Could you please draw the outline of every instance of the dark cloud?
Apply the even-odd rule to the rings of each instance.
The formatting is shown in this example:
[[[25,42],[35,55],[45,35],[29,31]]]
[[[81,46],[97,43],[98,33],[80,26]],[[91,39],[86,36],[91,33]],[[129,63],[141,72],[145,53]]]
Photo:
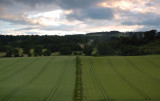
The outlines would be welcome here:
[[[139,28],[135,31],[146,31],[155,30],[160,31],[160,27],[154,26],[145,26],[141,28]]]
[[[12,1],[10,0],[0,0],[0,5],[11,5],[12,3]]]
[[[9,6],[5,7],[5,5],[1,6],[2,7],[6,9],[6,11],[3,11],[4,13],[3,15],[2,13],[2,10],[0,9],[1,16],[0,14],[0,20],[1,20],[13,23],[22,24],[27,24],[32,25],[33,23],[27,20],[27,16],[23,17],[21,17],[18,19],[17,20],[14,16],[20,16],[23,15],[24,12],[29,12],[33,10],[38,10],[39,7],[39,9],[40,11],[44,11],[41,9],[46,9],[47,12],[50,9],[46,7],[53,3],[53,7],[49,7],[54,9],[54,5],[56,4],[62,8],[62,9],[69,10],[73,10],[74,12],[74,13],[67,15],[66,15],[68,19],[74,19],[83,21],[88,19],[99,20],[109,20],[113,18],[114,17],[113,10],[110,8],[101,8],[96,6],[95,4],[104,0],[0,0],[0,4],[3,3],[3,4],[7,4],[7,3],[12,5],[13,6]],[[7,17],[7,18],[2,15],[9,16],[7,15],[10,15],[14,17]],[[34,6],[38,4],[42,4],[38,6],[36,6]],[[34,7],[34,9],[31,8]],[[43,7],[45,8],[42,8]],[[17,14],[14,14],[15,13]]]
[[[160,26],[160,17],[158,17],[154,19],[147,19],[144,21],[138,24],[145,25],[149,25]]]
[[[96,3],[101,2],[105,0],[58,0],[55,2],[63,8],[66,9],[80,8],[84,8],[92,6],[92,7],[96,5],[94,4],[98,4]]]
[[[8,15],[2,16],[4,15],[1,16],[0,14],[0,20],[2,21],[11,22],[9,23],[14,24],[27,25],[38,25],[38,23],[34,23],[30,20],[29,20],[25,17],[22,15]]]
[[[13,23],[26,25],[27,24],[32,24],[28,22],[23,19],[19,19],[17,20],[10,18],[6,18],[0,17],[0,20],[9,22]]]
[[[113,10],[109,8],[99,8],[95,7],[97,8],[90,8],[82,9],[74,10],[73,13],[72,13],[66,16],[70,19],[83,20],[91,19],[96,20],[109,20],[113,18],[114,18]]]
[[[47,6],[46,4],[55,3],[56,3],[57,0],[15,0],[13,1],[25,4],[32,6],[34,6],[38,4],[43,4]]]
[[[160,20],[160,15],[152,13],[124,13],[127,15],[125,15],[127,18],[127,20],[122,22],[123,25],[146,25],[149,26],[147,25],[154,26],[160,26],[160,22],[159,24]]]
[[[105,0],[0,0],[0,4],[4,5],[2,6],[0,6],[7,9],[7,13],[3,15],[11,14],[16,13],[18,14],[16,15],[20,15],[24,13],[25,12],[29,12],[33,10],[36,11],[44,11],[41,9],[46,9],[46,11],[53,10],[58,7],[59,6],[60,8],[58,9],[71,10],[75,11],[75,13],[73,14],[68,15],[67,18],[72,19],[84,20],[87,19],[109,19],[113,18],[113,11],[109,8],[97,8],[97,5],[95,5],[99,2],[103,1]],[[16,21],[12,19],[0,17],[0,19],[6,21],[10,21],[14,23],[18,23],[22,24],[27,22],[26,21],[20,20],[16,20]],[[6,4],[8,5],[5,6],[5,4]],[[0,12],[1,14],[1,9]],[[56,5],[57,7],[55,7]]]
[[[7,5],[11,5],[15,3],[18,3],[27,4],[31,6],[41,3],[49,3],[54,1],[56,0],[0,0],[0,4],[5,5],[3,4]]]
[[[38,4],[46,4],[44,5],[48,4],[52,4],[50,3],[58,5],[62,8],[66,9],[81,8],[92,6],[99,2],[103,1],[105,0],[0,0],[0,4],[10,4],[14,3],[18,2],[16,3],[21,3],[27,5],[34,6]]]
[[[156,18],[158,19],[147,19],[143,21],[135,21],[137,22],[129,21],[125,21],[121,24],[126,25],[141,25],[154,26],[160,26],[160,22],[159,24],[160,20],[160,18]]]

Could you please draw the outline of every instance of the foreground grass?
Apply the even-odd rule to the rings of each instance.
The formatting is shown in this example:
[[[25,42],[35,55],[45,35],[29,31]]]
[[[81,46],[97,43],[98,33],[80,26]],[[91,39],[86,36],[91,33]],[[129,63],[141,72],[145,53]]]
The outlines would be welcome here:
[[[142,100],[159,101],[160,99],[160,56],[131,56],[133,57],[127,56],[126,57],[120,56],[112,56],[108,57],[81,57],[82,65],[82,76],[84,97],[83,98],[84,101],[108,101],[112,100],[117,101],[144,101]]]
[[[74,94],[75,83],[76,82],[76,101],[137,101],[143,101],[147,100],[152,101],[159,101],[160,99],[160,55],[154,55],[152,56],[120,56],[98,57],[89,57],[83,56],[78,58],[77,65],[77,73],[77,80],[75,82],[76,75],[76,57],[72,56],[34,57],[10,58],[0,58],[0,101],[73,101]]]
[[[75,82],[75,70],[76,72],[75,63],[75,57],[60,56],[58,57],[45,57],[17,58],[0,58],[0,101],[54,101],[72,101],[73,97],[74,88]]]

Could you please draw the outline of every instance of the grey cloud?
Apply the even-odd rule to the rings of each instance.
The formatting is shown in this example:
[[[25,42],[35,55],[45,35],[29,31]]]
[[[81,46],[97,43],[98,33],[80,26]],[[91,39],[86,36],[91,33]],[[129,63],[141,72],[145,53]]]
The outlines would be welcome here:
[[[123,25],[150,25],[153,26],[151,25],[155,26],[159,26],[160,25],[159,21],[160,23],[160,15],[152,13],[124,13],[127,15],[125,15],[127,18],[127,20],[122,22]]]
[[[149,25],[160,26],[160,17],[155,18],[157,19],[147,19],[144,21],[138,24],[146,25]]]
[[[12,3],[12,1],[10,0],[0,0],[0,5],[11,5]]]
[[[0,15],[0,20],[1,20],[13,23],[13,25],[19,24],[31,26],[27,28],[18,29],[21,30],[25,30],[25,31],[34,29],[45,30],[49,30],[47,31],[54,30],[73,30],[79,27],[78,25],[75,25],[76,27],[63,24],[59,26],[42,26],[37,23],[38,24],[33,24],[31,20],[33,19],[28,19],[27,17],[28,14],[35,14],[38,12],[43,12],[52,11],[56,9],[67,10],[73,10],[73,13],[72,13],[68,15],[63,15],[63,17],[70,21],[73,20],[79,20],[83,22],[87,27],[90,26],[95,26],[108,25],[112,25],[113,22],[118,24],[120,23],[123,25],[146,25],[144,26],[152,25],[156,26],[160,25],[160,15],[159,15],[152,13],[148,13],[146,14],[138,12],[134,12],[130,10],[123,11],[121,10],[116,10],[116,8],[109,8],[97,7],[97,3],[104,1],[120,1],[118,0],[0,0]],[[145,5],[151,6],[155,5],[160,2],[160,0],[153,0],[153,1]],[[118,19],[114,18],[115,12],[120,18]],[[5,17],[9,15],[11,17]],[[22,15],[26,15],[26,16],[22,16]],[[5,8],[3,9],[1,9],[1,8]],[[38,27],[33,27],[36,26]]]
[[[0,20],[9,22],[13,23],[22,24],[31,24],[23,20],[19,19],[20,20],[15,20],[11,18],[6,18],[0,17]]]
[[[47,5],[45,4],[50,4],[52,3],[58,5],[62,8],[66,9],[79,8],[87,7],[92,6],[99,2],[103,1],[105,0],[0,0],[0,4],[10,4],[18,2],[16,3],[22,3],[27,5],[34,6],[38,4],[43,4]]]
[[[104,1],[105,0],[57,0],[57,4],[61,6],[63,8],[67,9],[80,8],[84,8],[92,6],[95,6],[96,3]]]
[[[153,6],[159,4],[160,4],[160,0],[156,0],[149,2],[145,5],[148,6]]]
[[[15,0],[13,1],[17,2],[30,5],[30,6],[34,6],[38,4],[42,4],[46,5],[47,4],[54,3],[58,0]]]
[[[54,1],[56,0],[0,0],[0,4],[1,4],[5,5],[3,4],[7,5],[11,5],[15,3],[20,3],[27,4],[32,6],[36,4],[43,3],[49,3]]]
[[[126,25],[141,25],[154,26],[160,26],[160,22],[159,24],[160,20],[160,18],[156,18],[158,19],[147,19],[143,21],[139,21],[135,22],[131,21],[125,21],[121,24]]]
[[[3,21],[9,22],[13,24],[14,22],[14,24],[27,25],[35,25],[39,23],[33,23],[29,21],[25,18],[13,19],[15,18],[9,17],[11,18],[6,18],[2,16],[0,16],[0,20]],[[15,15],[15,17],[16,17],[16,16]]]
[[[136,30],[139,31],[144,31],[155,30],[160,31],[160,28],[155,26],[145,26]]]
[[[36,11],[43,11],[43,9],[46,9],[46,11],[53,10],[53,9],[57,9],[58,5],[61,9],[69,10],[71,9],[76,11],[76,13],[74,14],[68,15],[67,18],[72,19],[77,19],[81,20],[90,19],[111,19],[113,16],[113,11],[111,9],[107,8],[93,8],[97,6],[95,4],[99,2],[103,1],[105,0],[0,0],[0,7],[3,7],[7,9],[7,12],[4,14],[3,15],[8,15],[6,14],[13,15],[15,14],[13,13],[18,13],[15,15],[20,15],[24,13],[25,12],[29,12],[33,10]],[[11,18],[7,18],[0,17],[0,20],[6,21],[14,23],[23,24],[31,24],[31,23],[26,21],[25,19],[15,20]],[[82,14],[77,15],[78,12]],[[6,6],[2,4],[7,4]],[[0,13],[2,14],[1,11],[0,9]]]
[[[87,9],[82,9],[74,10],[74,12],[66,16],[70,19],[83,20],[91,19],[98,20],[109,20],[113,18],[114,18],[113,10],[109,8],[85,8]]]

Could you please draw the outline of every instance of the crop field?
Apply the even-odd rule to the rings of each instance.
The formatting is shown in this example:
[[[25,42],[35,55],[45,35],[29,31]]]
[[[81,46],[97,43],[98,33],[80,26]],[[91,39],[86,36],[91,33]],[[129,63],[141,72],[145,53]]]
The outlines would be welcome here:
[[[83,56],[79,57],[79,63],[77,63],[76,57],[72,56],[62,56],[40,57],[32,57],[10,58],[0,58],[0,101],[73,101],[75,94],[75,86],[77,91],[76,93],[78,97],[75,101],[147,101],[145,100],[152,101],[160,101],[160,55],[151,55],[149,56],[115,56],[95,57]],[[77,64],[79,64],[77,69],[82,71],[77,71],[76,68]],[[82,100],[80,99],[82,94]],[[76,70],[78,74],[76,75]],[[77,81],[75,80],[77,77]]]
[[[82,71],[83,95],[83,101],[143,101],[147,100],[152,101],[160,101],[160,56],[152,55],[154,56],[118,56],[98,57],[81,57]]]
[[[55,56],[53,57],[34,57],[26,58],[28,57],[22,58],[0,58],[0,101],[72,101],[73,99],[73,95],[75,84],[75,75],[76,70],[75,65],[76,67],[75,57],[71,56]]]

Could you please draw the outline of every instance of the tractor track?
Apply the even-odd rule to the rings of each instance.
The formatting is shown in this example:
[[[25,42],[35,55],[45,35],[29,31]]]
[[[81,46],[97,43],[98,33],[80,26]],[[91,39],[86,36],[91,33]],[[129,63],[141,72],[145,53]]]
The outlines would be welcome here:
[[[47,68],[52,59],[50,59],[43,67],[31,80],[20,86],[15,89],[6,96],[4,98],[0,99],[0,101],[7,101],[14,95],[18,92],[25,87],[29,85],[39,77]]]
[[[125,76],[122,75],[114,66],[108,58],[106,58],[107,61],[111,67],[123,81],[127,84],[134,90],[143,97],[144,97],[145,100],[151,100],[151,98],[146,94],[138,88],[127,79],[126,80]]]
[[[158,68],[160,68],[160,65],[159,65],[148,59],[144,57],[140,57],[142,58],[147,62],[151,63],[153,65]]]
[[[9,67],[10,67],[15,64],[21,61],[21,59],[20,59],[16,60],[16,61],[9,64],[1,68],[0,67],[0,71],[1,71]],[[3,72],[0,73],[1,75]]]
[[[32,64],[37,60],[39,59],[37,58],[32,61],[28,63],[21,68],[15,72],[2,79],[0,79],[0,83],[1,82],[10,78],[11,77],[15,76],[16,74],[22,71]]]
[[[64,76],[64,74],[66,70],[66,62],[64,65],[64,67],[63,67],[58,80],[56,84],[55,83],[55,87],[54,85],[53,87],[49,93],[50,94],[46,97],[45,97],[43,101],[50,101],[54,98],[53,97],[55,94]]]
[[[95,79],[97,83],[99,88],[100,88],[101,93],[102,93],[104,98],[103,101],[110,101],[112,99],[109,99],[108,95],[101,83],[101,82],[98,77],[97,73],[94,66],[93,61],[94,60],[90,59],[90,69],[92,73],[93,74]]]
[[[131,60],[130,61],[127,57],[125,58],[130,65],[132,65],[133,69],[134,68],[145,75],[151,78],[156,81],[160,81],[160,80],[147,73],[140,69],[138,68],[140,67],[136,66]]]

